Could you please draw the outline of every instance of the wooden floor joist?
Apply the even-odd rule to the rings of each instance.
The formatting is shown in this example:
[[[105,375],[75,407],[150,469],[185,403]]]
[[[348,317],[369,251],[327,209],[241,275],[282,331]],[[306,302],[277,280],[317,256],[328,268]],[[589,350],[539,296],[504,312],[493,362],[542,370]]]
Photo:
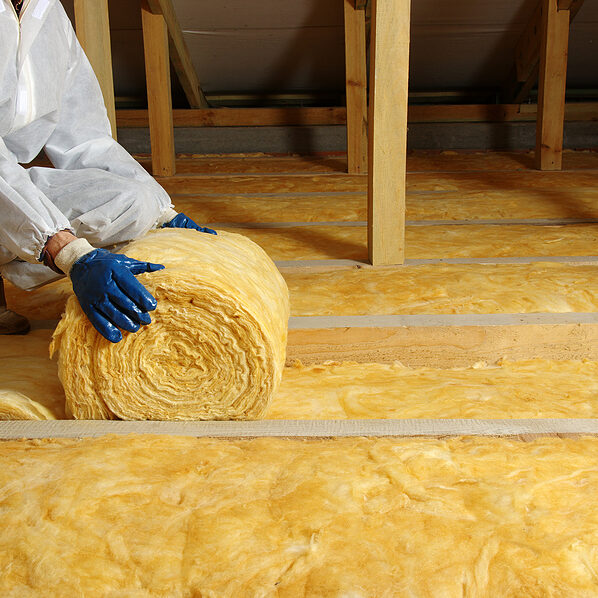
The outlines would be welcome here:
[[[598,420],[585,419],[483,420],[470,419],[456,420],[405,419],[401,420],[280,420],[233,422],[229,421],[194,422],[128,421],[86,421],[0,422],[0,440],[19,439],[74,438],[96,437],[111,434],[121,435],[136,434],[167,435],[231,439],[268,437],[309,438],[355,437],[436,437],[459,436],[520,436],[524,440],[539,436],[573,436],[598,434]]]
[[[567,359],[598,359],[598,323],[574,323],[490,325],[457,325],[441,326],[435,325],[438,319],[429,317],[430,326],[424,324],[390,327],[373,326],[369,327],[332,327],[331,322],[319,328],[290,329],[287,353],[287,364],[292,365],[297,359],[306,364],[320,363],[328,360],[337,361],[374,362],[389,363],[397,361],[411,367],[467,367],[476,362],[494,363],[501,358],[516,360],[539,358],[560,360]]]

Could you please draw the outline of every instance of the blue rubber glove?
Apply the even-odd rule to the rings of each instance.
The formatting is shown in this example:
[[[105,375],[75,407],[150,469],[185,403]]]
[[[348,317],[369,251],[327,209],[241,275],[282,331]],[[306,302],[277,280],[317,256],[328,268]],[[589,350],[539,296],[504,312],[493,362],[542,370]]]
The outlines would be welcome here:
[[[165,228],[172,228],[193,229],[202,232],[217,235],[216,231],[212,229],[206,227],[202,227],[198,225],[191,219],[183,213],[179,213],[177,216],[167,223],[162,226]]]
[[[120,254],[115,254],[103,249],[95,249],[75,262],[69,272],[74,291],[84,312],[100,334],[113,343],[119,342],[123,338],[120,329],[132,332],[138,331],[141,325],[148,325],[151,321],[151,317],[147,312],[156,309],[157,301],[134,276],[139,274],[164,269],[163,265],[139,261]]]

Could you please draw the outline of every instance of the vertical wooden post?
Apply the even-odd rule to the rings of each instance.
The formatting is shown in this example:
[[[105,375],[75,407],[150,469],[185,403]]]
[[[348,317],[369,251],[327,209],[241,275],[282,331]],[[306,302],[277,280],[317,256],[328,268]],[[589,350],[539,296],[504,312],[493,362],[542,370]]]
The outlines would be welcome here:
[[[368,237],[369,259],[373,265],[400,264],[404,262],[405,250],[405,201],[409,56],[410,40],[410,0],[373,0],[370,51],[369,157],[368,186]]]
[[[112,135],[116,140],[117,134],[111,46],[111,39],[109,21],[108,0],[74,0],[74,6],[77,36],[93,68],[101,88],[112,130]]]
[[[346,76],[347,133],[348,173],[353,174],[361,174],[367,172],[367,74],[365,10],[356,10],[353,0],[344,0],[345,54]]]
[[[173,176],[176,172],[170,72],[169,45],[167,26],[163,15],[152,13],[146,0],[142,0],[142,19],[147,87],[148,101],[148,108],[152,154],[152,170],[154,176]]]
[[[569,10],[558,10],[558,0],[542,0],[542,40],[540,60],[538,111],[536,139],[536,166],[541,170],[561,170],[562,164],[566,79],[570,14]]]

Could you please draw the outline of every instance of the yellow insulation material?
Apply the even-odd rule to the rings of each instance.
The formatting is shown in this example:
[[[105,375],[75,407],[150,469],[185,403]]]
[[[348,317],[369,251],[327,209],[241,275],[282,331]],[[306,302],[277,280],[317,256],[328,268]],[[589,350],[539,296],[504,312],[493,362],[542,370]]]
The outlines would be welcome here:
[[[268,256],[245,237],[222,232],[217,236],[191,230],[165,229],[151,233],[122,249],[129,257],[164,264],[166,269],[137,277],[157,299],[158,307],[152,314],[153,323],[134,334],[126,333],[120,343],[112,344],[97,333],[83,313],[75,297],[71,297],[53,338],[53,349],[59,350],[59,375],[65,389],[68,412],[78,419],[254,419],[263,414],[279,384],[285,360],[289,303],[286,284]]]
[[[264,439],[241,441],[171,437],[132,436],[60,441],[13,441],[0,443],[0,594],[7,596],[210,596],[222,598],[378,597],[460,598],[464,596],[502,598],[545,597],[590,598],[598,595],[598,438],[542,438],[530,442],[493,438],[292,440]]]

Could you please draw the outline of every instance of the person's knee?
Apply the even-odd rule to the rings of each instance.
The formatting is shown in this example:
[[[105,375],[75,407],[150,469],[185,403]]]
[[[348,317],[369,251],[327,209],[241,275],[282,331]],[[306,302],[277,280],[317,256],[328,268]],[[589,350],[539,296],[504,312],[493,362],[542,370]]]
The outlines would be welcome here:
[[[127,180],[122,183],[114,197],[100,207],[81,215],[72,222],[76,234],[87,239],[92,244],[98,246],[105,246],[132,240],[144,235],[153,227],[158,220],[162,212],[160,198],[151,187],[141,182],[133,180]]]

